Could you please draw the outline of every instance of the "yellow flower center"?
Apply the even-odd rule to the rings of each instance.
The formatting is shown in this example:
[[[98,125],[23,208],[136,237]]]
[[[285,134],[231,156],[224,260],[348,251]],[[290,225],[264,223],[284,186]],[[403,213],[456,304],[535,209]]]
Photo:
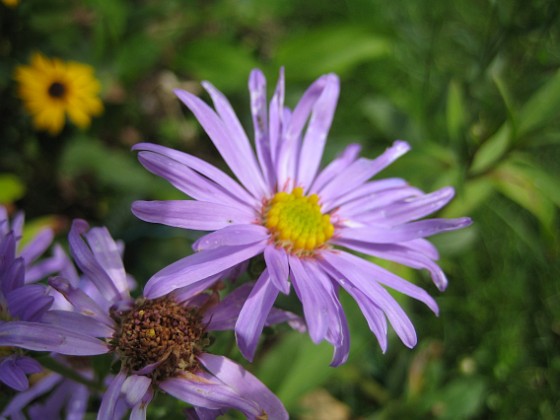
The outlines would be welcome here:
[[[298,254],[310,254],[325,244],[333,235],[334,227],[330,219],[330,215],[322,213],[320,205],[318,204],[319,198],[315,193],[304,197],[302,187],[296,187],[291,193],[279,192],[275,194],[265,207],[264,212],[264,225],[269,229],[276,244],[283,247],[288,251]]]

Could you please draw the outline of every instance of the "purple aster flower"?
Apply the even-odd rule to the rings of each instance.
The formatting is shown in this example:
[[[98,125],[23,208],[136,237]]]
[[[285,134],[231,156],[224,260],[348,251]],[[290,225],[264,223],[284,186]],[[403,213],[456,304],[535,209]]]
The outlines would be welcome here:
[[[39,351],[55,351],[63,354],[90,355],[103,353],[105,346],[101,341],[79,332],[67,330],[62,326],[46,323],[45,319],[53,301],[46,286],[39,284],[26,284],[26,261],[23,256],[17,256],[16,249],[18,241],[16,232],[22,227],[16,227],[16,231],[7,228],[7,219],[0,219],[0,381],[18,391],[26,390],[29,386],[27,374],[40,372],[42,368],[38,362],[24,354],[23,349]]]
[[[175,93],[195,115],[235,176],[237,181],[215,167],[191,155],[153,144],[143,143],[134,146],[140,161],[149,171],[164,178],[192,199],[172,201],[136,201],[132,207],[133,213],[142,220],[186,229],[213,231],[199,239],[193,246],[197,252],[174,263],[155,274],[146,285],[144,292],[148,298],[156,298],[178,288],[192,287],[220,271],[230,268],[260,254],[264,254],[266,268],[258,280],[239,316],[235,329],[240,350],[248,359],[252,359],[265,320],[279,292],[288,294],[291,284],[301,302],[311,338],[315,342],[326,340],[335,347],[332,365],[339,365],[346,360],[349,347],[347,322],[337,294],[342,286],[357,302],[384,351],[387,345],[387,318],[405,345],[413,347],[417,340],[413,325],[401,307],[385,288],[390,288],[423,302],[437,314],[437,304],[424,290],[364,258],[353,255],[350,250],[396,262],[414,268],[428,270],[439,290],[445,289],[448,280],[436,262],[438,252],[425,238],[438,233],[462,228],[472,223],[469,218],[419,220],[441,208],[452,199],[454,191],[449,187],[427,194],[397,178],[370,180],[377,174],[410,149],[405,141],[397,141],[376,159],[358,158],[359,146],[353,144],[321,171],[319,165],[339,94],[339,79],[333,74],[322,76],[309,87],[293,110],[284,107],[284,79],[283,71],[267,111],[265,78],[259,70],[253,70],[249,79],[255,146],[254,153],[246,134],[227,99],[209,82],[202,83],[213,101],[214,109],[190,92],[179,90]]]
[[[22,212],[18,212],[14,217],[10,225],[6,208],[0,205],[0,236],[5,237],[12,231],[15,239],[16,256],[20,257],[24,260],[25,279],[25,283],[32,283],[45,278],[49,275],[58,272],[64,264],[64,252],[59,246],[55,246],[54,251],[52,256],[45,258],[41,258],[45,252],[50,246],[54,237],[54,231],[49,227],[42,228],[24,247],[21,247],[21,241],[23,234],[24,220],[24,216]]]
[[[24,418],[23,410],[27,411],[29,418],[38,420],[45,419],[65,418],[70,419],[82,419],[85,415],[91,394],[88,386],[65,377],[58,373],[47,371],[43,371],[28,389],[15,395],[0,414],[0,418],[10,417],[15,418]],[[59,355],[53,355],[57,362],[73,370],[74,373],[80,376],[86,381],[93,381],[94,373],[89,362],[89,358],[73,357],[63,357]],[[41,402],[35,402],[40,398]]]
[[[120,418],[123,406],[132,409],[131,418],[145,418],[147,407],[157,388],[192,405],[197,415],[203,418],[213,418],[223,410],[237,409],[250,418],[287,419],[287,413],[276,396],[251,374],[227,358],[207,353],[208,331],[233,329],[238,314],[250,291],[250,286],[238,288],[219,303],[215,295],[200,293],[199,288],[183,288],[171,294],[152,299],[130,297],[126,273],[116,244],[106,228],[90,228],[85,221],[75,220],[69,235],[70,250],[77,265],[97,289],[97,293],[86,293],[61,277],[51,279],[50,284],[67,298],[77,312],[86,313],[98,322],[98,328],[87,327],[93,336],[104,338],[109,345],[107,352],[113,354],[120,363],[120,371],[111,381],[101,403],[98,418]],[[288,321],[296,327],[302,327],[297,316],[274,308],[267,321],[271,324]]]

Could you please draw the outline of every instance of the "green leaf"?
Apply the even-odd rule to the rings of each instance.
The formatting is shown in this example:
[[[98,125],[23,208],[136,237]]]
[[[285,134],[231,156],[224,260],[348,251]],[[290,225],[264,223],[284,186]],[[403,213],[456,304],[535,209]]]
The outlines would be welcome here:
[[[535,182],[530,173],[526,172],[523,168],[510,162],[503,164],[493,172],[491,178],[497,189],[507,197],[532,213],[542,224],[546,231],[550,231],[553,229],[555,213],[554,205],[546,195],[536,187]]]
[[[449,137],[453,142],[457,142],[462,137],[461,134],[465,129],[466,119],[466,114],[462,90],[460,84],[456,81],[451,81],[448,87],[447,101],[446,108],[447,129]]]
[[[558,110],[560,107],[560,70],[558,70],[547,83],[543,86],[526,102],[518,115],[518,129],[519,137],[541,128],[547,125],[551,122],[558,119]]]
[[[124,41],[122,47],[119,52],[114,61],[116,74],[125,82],[130,83],[140,78],[145,76],[156,63],[161,54],[161,50],[160,46],[155,39],[147,34],[140,33]]]
[[[312,342],[307,334],[292,332],[268,351],[262,360],[256,375],[273,390],[283,402],[288,410],[292,410],[297,404],[302,395],[324,383],[329,376],[336,371],[329,366],[333,349],[326,341],[317,345]]]
[[[490,137],[477,151],[475,155],[469,172],[474,175],[479,174],[491,168],[501,157],[505,155],[511,144],[513,135],[512,127],[510,123],[504,123],[493,136]]]
[[[537,163],[533,162],[529,156],[518,154],[511,160],[512,164],[516,166],[517,170],[523,172],[528,179],[532,180],[533,185],[558,207],[560,207],[560,188],[557,187],[560,185],[560,177],[548,172]]]
[[[495,134],[484,143],[476,153],[470,170],[472,174],[478,174],[489,169],[505,155],[512,144],[522,137],[534,131],[544,127],[557,117],[560,104],[560,70],[526,102],[520,111],[513,116],[513,112],[510,107],[511,101],[503,84],[499,78],[495,78],[496,84],[510,112],[510,120],[502,125]]]
[[[167,188],[149,173],[142,168],[135,160],[134,154],[110,149],[92,138],[83,137],[68,145],[65,150],[61,160],[61,173],[66,176],[74,177],[86,173],[93,173],[101,185],[129,194],[153,194],[160,197],[167,196],[171,187]]]
[[[178,55],[175,64],[178,70],[191,76],[199,80],[208,80],[215,84],[220,90],[225,91],[237,90],[241,87],[246,85],[246,81],[251,69],[259,66],[252,54],[251,50],[241,44],[230,44],[227,40],[202,38],[189,43]]]
[[[308,80],[329,72],[336,72],[340,77],[349,72],[359,64],[387,56],[391,50],[391,45],[387,39],[372,33],[367,28],[351,25],[353,26],[330,26],[312,30],[292,36],[286,40],[279,46],[275,56],[278,67],[284,65],[288,72],[286,76],[293,80]]]
[[[128,3],[122,0],[114,0],[110,1],[98,0],[89,0],[88,2],[95,12],[98,19],[96,19],[96,29],[106,37],[108,37],[112,41],[116,41],[120,39],[125,30],[128,16]]]
[[[3,204],[13,203],[15,201],[23,197],[26,189],[24,184],[17,176],[10,174],[0,174],[0,203]]]
[[[486,177],[482,177],[468,180],[454,198],[452,202],[442,211],[442,217],[460,217],[472,214],[478,207],[486,201],[495,190],[495,187],[492,181]]]
[[[456,380],[446,385],[443,389],[439,390],[437,399],[435,402],[438,408],[439,414],[438,418],[443,419],[464,419],[471,418],[479,412],[483,405],[487,392],[487,386],[484,378],[480,377],[465,377]]]

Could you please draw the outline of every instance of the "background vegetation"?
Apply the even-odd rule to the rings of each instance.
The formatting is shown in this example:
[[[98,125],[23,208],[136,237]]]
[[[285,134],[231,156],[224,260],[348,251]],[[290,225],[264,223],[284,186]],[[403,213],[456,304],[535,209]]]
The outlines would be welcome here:
[[[468,230],[435,238],[451,285],[440,295],[424,273],[390,267],[436,294],[441,314],[439,318],[409,300],[401,300],[418,329],[419,345],[410,351],[393,335],[387,353],[383,355],[356,306],[344,295],[353,340],[349,363],[337,369],[328,368],[331,348],[313,345],[307,336],[280,329],[264,339],[256,362],[247,366],[276,392],[296,419],[492,418],[555,419],[560,411],[560,314],[558,208],[560,201],[560,3],[554,0],[518,0],[396,1],[352,0],[335,2],[282,0],[161,1],[153,0],[23,0],[15,9],[0,5],[0,202],[26,211],[29,231],[42,224],[52,224],[63,240],[72,217],[108,226],[115,237],[125,240],[127,269],[141,282],[167,264],[190,252],[193,234],[140,222],[129,213],[132,200],[180,197],[176,191],[141,167],[129,147],[139,141],[150,141],[187,151],[219,165],[223,164],[193,116],[171,94],[177,86],[201,93],[200,80],[209,80],[227,94],[248,130],[251,126],[246,78],[254,66],[266,72],[271,92],[280,66],[286,67],[287,103],[290,107],[313,80],[324,72],[337,72],[342,82],[341,96],[325,155],[329,159],[353,141],[363,144],[365,154],[373,157],[397,138],[409,140],[414,150],[383,174],[402,177],[428,191],[452,184],[459,194],[442,216],[472,216],[476,223]],[[15,65],[26,63],[33,52],[92,64],[101,83],[105,111],[86,132],[69,125],[57,138],[35,131],[16,94],[13,72]],[[160,395],[161,404],[150,409],[150,418],[168,418],[182,406]],[[214,343],[215,348],[242,362],[231,336],[223,335]]]

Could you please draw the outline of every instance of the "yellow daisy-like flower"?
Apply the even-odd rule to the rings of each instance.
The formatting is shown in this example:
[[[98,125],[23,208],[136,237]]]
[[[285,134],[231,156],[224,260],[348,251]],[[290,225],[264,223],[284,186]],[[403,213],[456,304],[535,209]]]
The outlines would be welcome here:
[[[54,135],[59,134],[64,125],[66,115],[77,127],[84,128],[89,126],[92,117],[100,114],[103,110],[103,105],[98,96],[100,89],[99,81],[94,77],[94,71],[91,66],[71,61],[65,62],[59,59],[46,57],[39,53],[35,53],[31,59],[31,64],[18,66],[15,71],[15,79],[19,82],[18,94],[23,101],[26,109],[32,115],[34,126],[40,130],[45,130]]]

